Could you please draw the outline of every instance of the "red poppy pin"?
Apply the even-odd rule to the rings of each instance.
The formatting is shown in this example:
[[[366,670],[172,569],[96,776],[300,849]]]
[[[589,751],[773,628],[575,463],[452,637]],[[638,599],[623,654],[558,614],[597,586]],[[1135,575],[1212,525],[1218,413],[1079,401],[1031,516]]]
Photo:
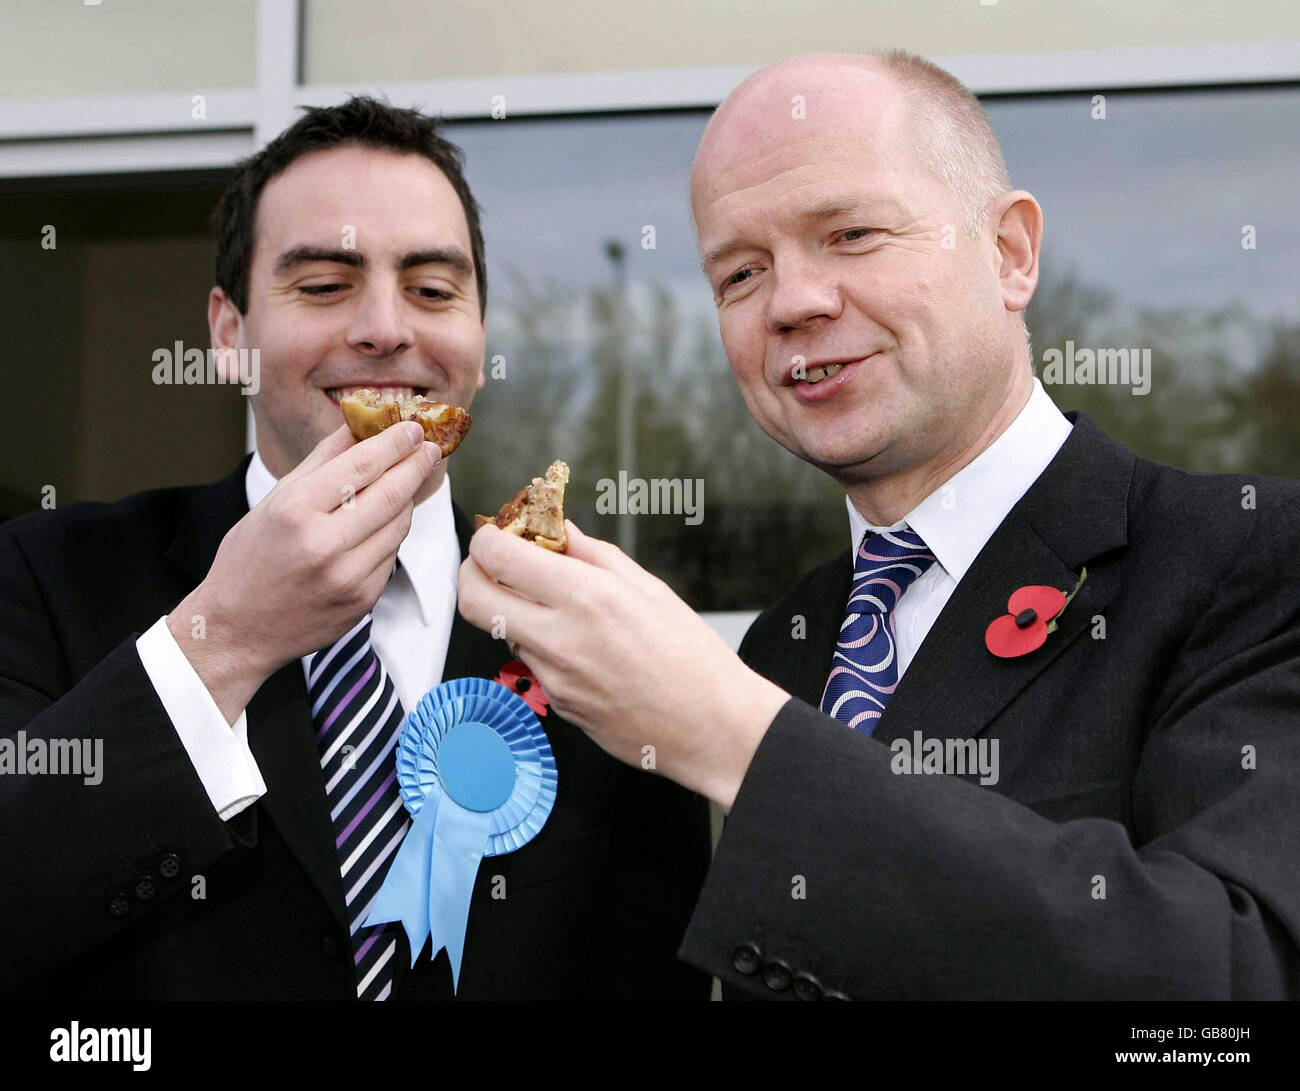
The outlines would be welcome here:
[[[1024,586],[1016,590],[1007,601],[1008,613],[997,618],[987,626],[985,637],[986,646],[991,653],[1002,658],[1019,657],[1038,649],[1057,628],[1057,619],[1082,585],[1087,575],[1085,567],[1073,590],[1068,594],[1054,587],[1039,585]]]
[[[498,675],[493,681],[504,686],[519,695],[536,714],[540,718],[546,716],[549,700],[541,685],[526,664],[521,661],[513,661],[504,665]]]

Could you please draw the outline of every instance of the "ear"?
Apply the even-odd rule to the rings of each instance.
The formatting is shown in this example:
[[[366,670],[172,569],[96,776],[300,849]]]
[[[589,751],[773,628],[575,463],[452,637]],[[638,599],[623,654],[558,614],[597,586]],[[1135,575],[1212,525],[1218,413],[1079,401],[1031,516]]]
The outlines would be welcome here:
[[[1042,210],[1035,198],[1026,191],[1018,190],[1003,195],[991,206],[989,220],[995,232],[997,271],[1005,306],[1010,312],[1023,311],[1029,304],[1037,285],[1043,226]]]
[[[237,384],[241,382],[239,371],[237,350],[243,347],[244,317],[223,289],[214,286],[210,291],[208,307],[208,318],[210,342],[217,365],[226,382]]]

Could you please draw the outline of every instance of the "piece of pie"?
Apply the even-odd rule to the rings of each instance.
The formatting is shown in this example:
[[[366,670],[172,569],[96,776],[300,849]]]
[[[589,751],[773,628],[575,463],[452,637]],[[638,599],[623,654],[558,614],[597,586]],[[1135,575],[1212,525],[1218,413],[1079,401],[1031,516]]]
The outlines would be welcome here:
[[[472,419],[467,411],[459,407],[431,401],[423,396],[397,397],[372,388],[360,388],[338,399],[345,421],[357,440],[369,438],[402,421],[415,420],[423,426],[426,440],[436,443],[445,457],[454,451],[471,427]]]
[[[536,478],[504,505],[495,517],[475,515],[475,530],[489,523],[552,551],[565,552],[567,545],[563,508],[565,487],[569,479],[569,468],[565,462],[557,460],[552,463],[543,478]]]

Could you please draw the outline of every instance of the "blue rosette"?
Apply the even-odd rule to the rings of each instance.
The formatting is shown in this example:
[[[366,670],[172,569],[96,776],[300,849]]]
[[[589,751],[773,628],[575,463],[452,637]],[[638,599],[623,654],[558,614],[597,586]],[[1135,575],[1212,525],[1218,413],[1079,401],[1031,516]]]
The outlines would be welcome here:
[[[540,720],[520,696],[498,683],[482,678],[462,678],[443,683],[425,695],[407,717],[396,753],[398,786],[412,821],[364,923],[368,926],[399,920],[408,934],[412,964],[431,935],[433,957],[446,946],[453,971],[453,988],[458,984],[471,896],[481,858],[509,853],[528,843],[543,827],[554,805],[558,771]]]

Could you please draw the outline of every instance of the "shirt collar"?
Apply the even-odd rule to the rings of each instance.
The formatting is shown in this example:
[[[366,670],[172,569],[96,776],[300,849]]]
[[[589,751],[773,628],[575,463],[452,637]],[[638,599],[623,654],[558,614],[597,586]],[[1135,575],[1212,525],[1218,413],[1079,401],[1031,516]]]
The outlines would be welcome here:
[[[457,569],[460,561],[459,545],[456,538],[449,474],[445,474],[443,481],[435,492],[414,508],[410,531],[399,547],[397,556],[415,592],[422,617],[426,625],[432,623],[430,612],[442,603],[446,573],[440,548],[450,541],[454,550]],[[254,451],[246,474],[245,489],[250,510],[270,492],[277,480],[265,465],[258,452]]]
[[[1053,402],[1036,376],[1028,400],[1014,420],[985,450],[889,528],[869,524],[846,496],[852,538],[851,551],[856,551],[867,529],[876,533],[908,526],[920,536],[955,583],[959,582],[1003,520],[1055,456],[1073,427]]]

